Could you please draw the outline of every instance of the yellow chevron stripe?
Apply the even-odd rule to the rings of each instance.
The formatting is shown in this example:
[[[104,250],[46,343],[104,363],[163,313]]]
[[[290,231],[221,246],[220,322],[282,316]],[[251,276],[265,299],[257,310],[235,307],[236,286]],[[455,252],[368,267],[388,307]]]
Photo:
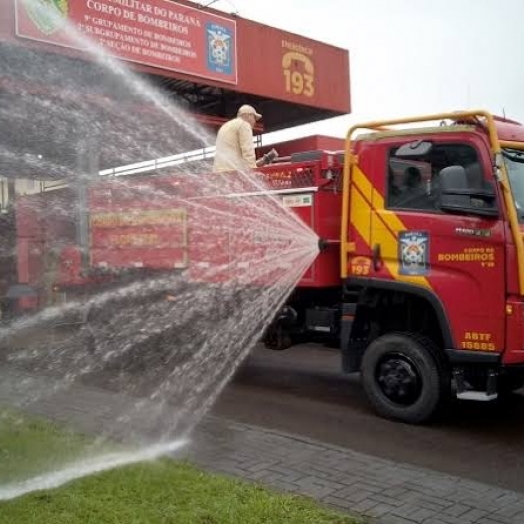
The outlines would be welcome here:
[[[372,203],[373,193],[374,189],[370,181],[363,172],[357,165],[353,167],[352,177],[353,181],[357,186],[369,203]]]
[[[352,175],[354,186],[351,193],[351,208],[350,221],[370,248],[372,244],[380,244],[381,250],[381,257],[393,278],[398,281],[412,283],[429,288],[433,288],[427,278],[423,276],[399,275],[398,246],[398,232],[408,229],[400,219],[395,212],[384,209],[385,200],[359,167],[354,165]],[[373,230],[373,237],[370,235]]]
[[[366,200],[358,190],[356,185],[353,185],[351,191],[350,222],[355,228],[361,237],[369,244],[371,237],[371,209],[370,200]]]

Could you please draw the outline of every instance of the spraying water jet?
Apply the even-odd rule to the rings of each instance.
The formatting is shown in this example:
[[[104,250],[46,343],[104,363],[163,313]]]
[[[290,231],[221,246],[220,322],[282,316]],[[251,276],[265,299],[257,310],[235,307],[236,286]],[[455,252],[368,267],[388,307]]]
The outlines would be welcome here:
[[[311,187],[319,188],[325,182],[318,159],[291,159],[258,172],[211,174],[208,159],[164,168],[137,166],[130,175],[102,176],[104,168],[167,157],[209,144],[213,137],[197,120],[150,82],[134,73],[64,19],[56,9],[46,13],[46,23],[56,26],[65,43],[86,53],[96,68],[68,56],[5,44],[0,49],[5,60],[0,85],[11,103],[1,105],[0,114],[13,126],[11,134],[4,130],[1,157],[6,172],[31,174],[31,181],[41,180],[41,191],[18,190],[11,204],[19,288],[32,291],[13,296],[15,318],[1,328],[0,400],[8,407],[30,413],[47,414],[50,406],[73,407],[78,398],[94,403],[101,389],[114,395],[115,406],[93,405],[87,416],[79,417],[75,425],[100,440],[139,444],[137,451],[110,457],[95,448],[88,462],[53,462],[51,467],[16,484],[0,485],[0,499],[59,484],[88,473],[172,451],[205,414],[251,349],[270,331],[273,320],[319,253],[318,236],[311,229],[307,212],[311,205]],[[60,97],[50,93],[49,86],[61,84]],[[31,114],[31,127],[24,123]]]

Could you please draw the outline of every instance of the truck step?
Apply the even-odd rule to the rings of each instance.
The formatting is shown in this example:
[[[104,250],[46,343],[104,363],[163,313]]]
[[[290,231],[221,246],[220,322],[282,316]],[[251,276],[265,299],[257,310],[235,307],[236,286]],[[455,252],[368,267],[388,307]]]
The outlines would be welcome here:
[[[465,390],[467,391],[457,392],[456,397],[461,400],[484,401],[490,401],[494,400],[498,397],[498,393],[493,393],[489,394],[483,391]]]
[[[457,390],[456,391],[456,398],[462,400],[466,400],[486,402],[494,400],[498,397],[497,386],[498,375],[497,371],[491,369],[487,371],[486,384],[486,390],[479,390],[473,389],[470,385],[465,382],[464,375],[464,370],[461,368],[455,368],[453,371],[453,376],[455,380]]]

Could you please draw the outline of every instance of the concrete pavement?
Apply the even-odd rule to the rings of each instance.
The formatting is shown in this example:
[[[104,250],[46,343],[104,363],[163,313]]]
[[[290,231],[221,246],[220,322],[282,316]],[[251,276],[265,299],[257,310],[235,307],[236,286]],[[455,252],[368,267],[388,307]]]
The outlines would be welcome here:
[[[216,418],[208,417],[198,426],[187,453],[188,458],[207,469],[259,482],[276,489],[310,496],[341,511],[368,516],[372,522],[379,524],[524,524],[524,495],[519,493],[468,480],[378,458],[298,436]]]

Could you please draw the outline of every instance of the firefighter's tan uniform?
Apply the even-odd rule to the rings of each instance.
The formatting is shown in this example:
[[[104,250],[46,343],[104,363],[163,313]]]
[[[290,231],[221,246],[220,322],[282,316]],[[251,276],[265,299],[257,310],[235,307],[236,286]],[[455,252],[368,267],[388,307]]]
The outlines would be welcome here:
[[[225,123],[220,129],[217,135],[216,142],[216,150],[213,169],[216,172],[222,171],[256,169],[256,161],[255,150],[253,140],[253,131],[251,125],[244,119],[238,117]]]

